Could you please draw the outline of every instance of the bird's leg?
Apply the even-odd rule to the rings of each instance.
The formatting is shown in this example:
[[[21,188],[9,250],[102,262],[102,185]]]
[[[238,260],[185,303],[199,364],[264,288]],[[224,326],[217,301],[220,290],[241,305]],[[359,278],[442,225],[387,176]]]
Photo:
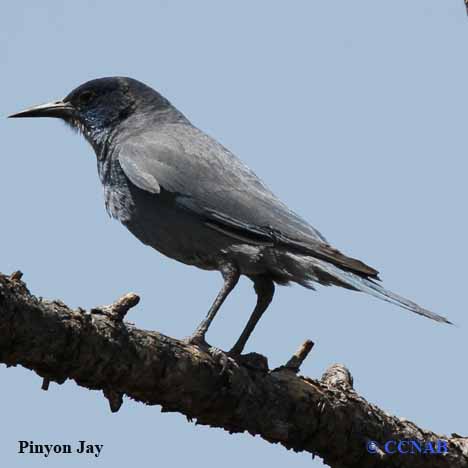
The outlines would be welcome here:
[[[225,265],[221,271],[224,281],[223,287],[218,294],[207,314],[206,318],[201,322],[193,334],[187,341],[190,344],[202,345],[207,346],[205,339],[206,333],[217,312],[229,294],[234,288],[239,280],[240,274],[237,268],[232,265]]]
[[[251,315],[248,322],[239,338],[229,353],[231,355],[241,355],[247,341],[261,317],[268,307],[272,300],[275,288],[272,279],[262,276],[253,278],[254,286],[257,296],[257,303],[254,310]]]

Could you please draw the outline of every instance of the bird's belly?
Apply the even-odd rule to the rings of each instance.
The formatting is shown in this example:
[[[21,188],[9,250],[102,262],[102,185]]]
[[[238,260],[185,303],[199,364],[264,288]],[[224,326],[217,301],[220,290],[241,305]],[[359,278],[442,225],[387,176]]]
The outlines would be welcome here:
[[[160,195],[154,195],[129,187],[127,191],[121,187],[118,191],[114,188],[106,190],[106,206],[110,215],[118,219],[127,227],[129,231],[143,243],[152,247],[164,255],[183,263],[208,270],[220,269],[220,266],[228,261],[236,264],[242,274],[249,275],[264,274],[268,269],[271,262],[271,257],[263,254],[263,249],[256,246],[247,245],[212,229],[203,223],[201,218],[177,205],[171,197]]]
[[[158,196],[153,196],[149,202],[146,196],[134,201],[134,206],[128,216],[120,219],[125,226],[142,242],[154,248],[165,255],[186,264],[193,265],[205,269],[217,269],[224,249],[230,244],[229,240],[223,238],[204,225],[200,219],[164,200],[159,199]]]
[[[143,223],[135,220],[126,226],[132,233],[144,243],[154,248],[166,256],[188,265],[192,265],[205,270],[220,270],[222,265],[233,263],[239,269],[240,273],[249,276],[268,274],[276,261],[276,257],[273,252],[260,246],[246,244],[234,241],[230,238],[212,230],[189,216],[185,217],[162,211],[157,223],[151,223],[153,227],[148,231],[146,219]]]

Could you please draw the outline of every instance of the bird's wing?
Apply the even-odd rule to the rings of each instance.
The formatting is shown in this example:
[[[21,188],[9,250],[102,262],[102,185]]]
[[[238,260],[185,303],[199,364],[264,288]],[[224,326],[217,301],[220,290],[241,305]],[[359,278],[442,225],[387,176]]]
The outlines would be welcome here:
[[[377,278],[378,272],[360,261],[346,256],[329,245],[321,234],[279,200],[250,169],[219,143],[196,128],[185,124],[172,124],[159,128],[154,132],[147,132],[128,138],[119,148],[118,158],[123,171],[131,182],[142,190],[155,194],[164,190],[174,194],[179,205],[203,218],[207,226],[237,240],[262,245],[283,245],[290,249],[328,261],[340,267],[367,277]]]

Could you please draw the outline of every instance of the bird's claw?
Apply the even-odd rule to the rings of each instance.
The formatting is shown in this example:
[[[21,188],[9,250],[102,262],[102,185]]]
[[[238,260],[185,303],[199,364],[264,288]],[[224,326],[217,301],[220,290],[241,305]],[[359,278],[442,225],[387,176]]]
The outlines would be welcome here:
[[[202,349],[207,350],[211,347],[206,341],[204,336],[203,336],[196,333],[184,339],[183,338],[183,342],[188,345],[191,345],[196,346]]]
[[[219,348],[209,345],[206,341],[204,337],[196,333],[182,341],[186,344],[196,346],[209,354],[215,361],[221,365],[220,375],[224,374],[227,368],[230,359],[235,359],[235,355],[231,354],[231,352],[227,353]]]
[[[222,350],[218,348],[210,346],[208,350],[208,352],[221,366],[220,376],[221,375],[222,375],[226,372],[230,358],[232,361],[232,357],[229,354]]]

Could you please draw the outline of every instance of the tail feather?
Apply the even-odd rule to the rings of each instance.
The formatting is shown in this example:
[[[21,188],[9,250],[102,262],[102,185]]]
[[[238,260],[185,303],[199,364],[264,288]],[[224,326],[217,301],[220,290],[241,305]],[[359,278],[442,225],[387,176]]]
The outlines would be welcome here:
[[[366,293],[380,299],[394,304],[420,315],[442,323],[453,324],[446,318],[422,307],[410,300],[396,294],[386,289],[380,285],[369,279],[364,278],[348,271],[342,270],[334,265],[318,259],[308,257],[307,260],[311,262],[315,271],[314,276],[317,276],[316,271],[320,270],[352,289]]]

